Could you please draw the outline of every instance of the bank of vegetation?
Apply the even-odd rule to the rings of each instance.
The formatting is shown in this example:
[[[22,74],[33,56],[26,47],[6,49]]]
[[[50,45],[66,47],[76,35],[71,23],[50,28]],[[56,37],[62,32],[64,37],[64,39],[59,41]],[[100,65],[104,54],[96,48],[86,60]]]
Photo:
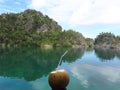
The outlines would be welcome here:
[[[110,49],[113,49],[120,50],[120,36],[115,36],[114,34],[107,32],[103,32],[105,33],[100,33],[95,39],[95,40],[94,44],[96,48]]]
[[[43,15],[42,13],[35,10],[28,9],[23,12],[19,13],[13,13],[1,14],[0,17],[0,45],[5,47],[5,46],[9,47],[10,46],[41,46],[64,47],[85,47],[90,46],[90,48],[93,44],[90,43],[91,39],[85,39],[85,37],[80,33],[73,30],[62,30],[62,27],[55,21],[46,15]]]
[[[119,49],[120,51],[120,36],[115,36],[114,34],[106,32],[102,33],[99,34],[94,40],[90,38],[85,38],[80,32],[76,32],[75,30],[68,29],[70,30],[62,30],[62,27],[55,21],[48,16],[38,11],[29,9],[19,13],[4,13],[0,15],[0,46],[6,47],[15,46],[30,46],[49,47],[71,47],[75,48],[84,47],[98,47],[110,49]]]

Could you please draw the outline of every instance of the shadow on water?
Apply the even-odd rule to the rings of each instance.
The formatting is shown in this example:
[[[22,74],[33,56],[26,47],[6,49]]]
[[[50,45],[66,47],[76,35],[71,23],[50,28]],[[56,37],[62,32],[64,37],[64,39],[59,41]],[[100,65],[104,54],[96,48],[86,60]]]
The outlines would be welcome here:
[[[79,57],[79,59],[84,55],[85,49],[79,48],[75,49],[74,47],[74,49],[70,49],[66,55],[64,56],[63,61],[63,62],[67,62],[71,63],[78,59]]]
[[[120,59],[120,51],[115,51],[117,57]]]
[[[47,76],[50,72],[56,68],[60,58],[63,53],[67,50],[69,49],[65,48],[46,49],[44,49],[32,47],[24,47],[20,48],[16,47],[17,48],[0,48],[0,76],[8,77],[12,77],[23,78],[28,81],[32,81],[38,79],[36,78],[40,78],[44,76]],[[75,49],[71,49],[64,58],[64,62],[68,62],[69,63],[73,62],[78,58],[82,57],[83,53],[84,55],[84,50]]]
[[[85,51],[88,52],[93,52],[94,50],[94,48],[86,48]]]
[[[95,48],[95,53],[97,57],[101,59],[101,61],[105,61],[112,60],[116,57],[120,58],[120,51],[113,50],[111,49],[107,49]]]
[[[63,88],[65,89],[50,89],[53,90],[67,90],[67,88]]]

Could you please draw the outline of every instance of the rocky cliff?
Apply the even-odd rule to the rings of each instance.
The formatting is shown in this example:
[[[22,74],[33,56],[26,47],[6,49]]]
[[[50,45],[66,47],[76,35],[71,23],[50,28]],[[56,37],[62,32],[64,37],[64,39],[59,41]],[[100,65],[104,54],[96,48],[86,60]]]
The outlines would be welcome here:
[[[59,26],[57,22],[50,18],[46,15],[44,15],[40,12],[33,10],[30,9],[26,10],[23,12],[14,14],[16,13],[14,13],[4,14],[0,15],[0,31],[1,29],[4,30],[25,30],[31,32],[39,32],[37,33],[41,32],[45,32],[51,30],[62,30],[61,26],[60,25]]]

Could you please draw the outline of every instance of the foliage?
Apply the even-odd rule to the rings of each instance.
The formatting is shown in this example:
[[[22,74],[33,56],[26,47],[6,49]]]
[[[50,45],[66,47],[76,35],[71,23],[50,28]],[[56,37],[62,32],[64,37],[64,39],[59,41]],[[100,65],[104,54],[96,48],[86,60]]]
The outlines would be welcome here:
[[[90,38],[87,38],[85,39],[87,44],[89,48],[92,48],[94,45],[94,40]]]
[[[112,45],[120,43],[120,37],[119,36],[115,36],[114,34],[106,32],[107,33],[101,33],[96,37],[95,41],[95,45],[98,44],[111,44]]]
[[[62,46],[66,47],[67,46],[71,47],[73,45],[77,45],[86,46],[86,42],[85,39],[81,33],[76,32],[72,30],[66,30],[62,31],[61,25],[60,27],[57,22],[53,20],[46,15],[44,15],[40,12],[36,12],[38,11],[28,9],[23,12],[15,14],[13,13],[8,14],[4,14],[0,15],[0,45],[5,46],[45,46],[43,45],[47,44],[51,45],[55,47]]]
[[[26,10],[23,12],[15,14],[12,13],[8,14],[4,14],[0,15],[0,30],[8,31],[13,30],[24,30],[34,33],[32,32],[43,31],[44,29],[44,28],[40,28],[44,25],[46,25],[47,29],[46,27],[45,29],[50,30],[54,29],[58,30],[62,30],[61,26],[58,25],[57,22],[56,22],[47,16],[45,14],[45,16],[40,12],[36,12],[38,11],[27,9],[29,10]]]

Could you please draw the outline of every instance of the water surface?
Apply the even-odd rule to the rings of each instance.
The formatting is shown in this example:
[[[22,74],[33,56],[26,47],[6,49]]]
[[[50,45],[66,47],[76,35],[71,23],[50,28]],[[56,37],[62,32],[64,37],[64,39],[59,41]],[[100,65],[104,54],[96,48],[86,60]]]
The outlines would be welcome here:
[[[88,50],[82,49],[71,49],[65,48],[45,49],[44,49],[32,47],[27,48],[24,47],[20,48],[0,48],[0,90],[51,90],[48,83],[48,76],[51,71],[55,70],[58,64],[60,58],[63,53],[68,49],[68,53],[63,57],[63,61],[60,67],[58,68],[63,69],[65,69],[69,74],[70,78],[70,82],[68,86],[67,85],[67,90],[120,90],[120,52],[118,51],[108,50],[94,49],[96,50],[90,49],[86,49]]]

